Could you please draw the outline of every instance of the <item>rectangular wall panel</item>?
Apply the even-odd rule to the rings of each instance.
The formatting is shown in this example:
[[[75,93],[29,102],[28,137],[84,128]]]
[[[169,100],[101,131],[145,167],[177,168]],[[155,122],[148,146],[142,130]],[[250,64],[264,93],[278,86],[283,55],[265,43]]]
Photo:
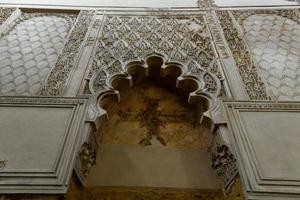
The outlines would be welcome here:
[[[300,117],[300,103],[280,103],[276,104],[260,102],[251,103],[247,102],[238,102],[234,103],[226,103],[229,125],[232,132],[233,143],[235,147],[239,165],[250,197],[260,195],[267,197],[257,199],[267,199],[268,196],[277,199],[281,195],[287,195],[283,199],[292,199],[296,196],[300,197],[300,125],[299,121]],[[280,192],[280,195],[273,195]]]
[[[84,121],[86,105],[86,99],[56,98],[12,98],[0,97],[0,159],[1,163],[0,168],[0,193],[64,193],[67,188],[70,176],[72,172],[75,158],[81,137],[80,132]]]

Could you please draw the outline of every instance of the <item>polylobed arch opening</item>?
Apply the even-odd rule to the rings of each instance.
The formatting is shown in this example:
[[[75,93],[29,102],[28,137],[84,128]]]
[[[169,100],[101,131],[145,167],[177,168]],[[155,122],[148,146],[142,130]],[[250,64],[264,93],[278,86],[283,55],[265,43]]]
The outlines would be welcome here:
[[[117,110],[125,104],[124,102],[129,101],[126,109],[130,111],[130,101],[133,101],[142,106],[138,109],[147,109],[145,104],[148,104],[150,110],[151,102],[155,108],[152,112],[161,112],[159,104],[163,104],[160,99],[166,99],[165,95],[169,96],[169,100],[173,98],[173,102],[169,102],[176,112],[176,105],[181,105],[185,113],[189,113],[194,117],[189,117],[190,121],[193,121],[193,127],[197,126],[202,131],[203,139],[204,141],[204,135],[207,134],[206,141],[207,146],[209,146],[210,140],[211,128],[212,124],[209,120],[205,120],[206,123],[200,123],[203,118],[203,114],[209,109],[210,103],[207,97],[205,97],[196,93],[201,87],[201,82],[192,77],[183,77],[183,66],[177,63],[170,63],[164,64],[163,58],[158,56],[151,56],[145,59],[146,66],[141,62],[135,62],[129,63],[126,67],[127,76],[117,74],[110,79],[110,84],[115,92],[104,93],[98,102],[100,107],[105,110],[107,114],[105,119],[102,119],[102,127],[110,123],[109,120],[115,115]],[[117,112],[125,112],[122,108]],[[140,110],[135,110],[136,115]],[[184,117],[184,114],[177,117]],[[137,95],[140,97],[133,97]],[[135,104],[131,106],[134,108]]]
[[[107,112],[100,120],[97,140],[99,147],[96,164],[91,169],[86,181],[86,188],[109,187],[133,187],[187,189],[199,190],[219,194],[221,190],[221,185],[215,173],[211,167],[209,149],[212,132],[211,123],[201,123],[204,114],[211,106],[208,98],[201,94],[204,84],[195,78],[184,74],[184,66],[178,63],[166,63],[162,57],[154,55],[146,58],[144,62],[136,61],[127,64],[123,73],[115,73],[107,82],[109,86],[99,93],[98,106]]]

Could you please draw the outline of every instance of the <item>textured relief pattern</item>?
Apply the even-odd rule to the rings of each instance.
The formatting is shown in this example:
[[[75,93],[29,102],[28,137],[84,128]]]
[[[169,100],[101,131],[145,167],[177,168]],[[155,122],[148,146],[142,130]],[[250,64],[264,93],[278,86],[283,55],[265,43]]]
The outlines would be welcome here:
[[[63,46],[63,44],[70,26],[65,18],[54,16],[35,16],[20,22],[14,25],[11,31],[10,31],[0,39],[0,72],[1,94],[6,95],[31,95],[38,94],[48,74],[56,60],[59,53]]]
[[[263,75],[269,87],[270,92],[277,100],[300,100],[300,25],[296,22],[283,17],[274,15],[252,15],[244,20],[244,28],[247,34],[246,38],[252,50],[252,54],[259,65]]]
[[[217,7],[214,1],[215,0],[198,0],[198,5],[200,8],[201,9],[209,9]]]
[[[79,15],[76,23],[61,54],[60,54],[57,62],[54,68],[51,72],[46,84],[43,89],[41,93],[43,95],[56,96],[62,93],[72,69],[75,67],[77,56],[88,29],[94,13],[94,11],[81,11]]]
[[[6,21],[15,10],[15,8],[0,8],[0,25]]]
[[[263,14],[275,15],[288,18],[299,23],[300,21],[300,15],[299,10],[295,9],[287,9],[283,10],[283,9],[278,10],[271,9],[267,10],[250,10],[236,11],[232,11],[232,13],[235,18],[240,25],[243,25],[244,20],[248,18],[248,17],[252,15]]]
[[[264,83],[259,75],[258,76],[257,67],[254,63],[250,54],[249,49],[246,43],[242,37],[238,33],[232,20],[230,14],[229,16],[229,11],[219,11],[218,13],[225,37],[231,50],[236,63],[243,82],[246,90],[251,100],[265,100],[269,99],[268,94],[267,96],[266,89]]]
[[[133,16],[129,17],[107,16],[103,29],[102,34],[99,38],[92,67],[89,74],[89,78],[101,69],[108,69],[108,72],[115,68],[116,60],[121,65],[129,61],[136,60],[141,60],[147,55],[155,52],[163,55],[171,61],[183,63],[190,69],[188,70],[198,72],[191,74],[198,77],[206,72],[214,75],[221,81],[223,80],[212,45],[210,36],[205,25],[203,17],[183,17],[163,16],[159,17],[147,16]]]

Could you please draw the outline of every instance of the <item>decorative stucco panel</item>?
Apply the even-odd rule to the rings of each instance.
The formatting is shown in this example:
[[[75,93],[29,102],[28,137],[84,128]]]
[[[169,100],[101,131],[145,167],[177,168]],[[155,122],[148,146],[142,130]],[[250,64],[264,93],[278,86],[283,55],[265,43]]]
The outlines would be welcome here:
[[[259,75],[257,69],[258,68],[253,61],[250,52],[249,48],[245,41],[243,37],[238,31],[236,25],[232,19],[230,11],[219,11],[218,13],[220,22],[226,39],[229,47],[231,51],[241,77],[244,84],[243,86],[246,90],[250,99],[253,100],[264,100],[269,99],[268,94],[267,96],[265,85],[263,81]]]
[[[300,26],[298,23],[287,18],[275,15],[259,14],[261,15],[253,15],[245,19],[243,24],[245,29],[247,42],[248,42],[255,60],[259,65],[259,67],[266,82],[270,93],[275,99],[282,100],[300,100]]]
[[[1,89],[0,94],[5,95],[33,95],[38,94],[57,58],[59,53],[63,46],[66,36],[71,25],[69,24],[67,20],[61,17],[48,15],[50,16],[38,16],[28,17],[24,19],[19,19],[14,26],[11,31],[10,31],[0,38],[0,77]]]
[[[196,16],[179,16],[168,14],[162,16],[113,16],[109,15],[105,17],[102,32],[100,33],[91,69],[87,78],[88,79],[101,70],[105,70],[107,72],[102,72],[103,76],[112,75],[123,70],[122,66],[130,61],[141,60],[146,56],[152,53],[162,54],[170,62],[178,62],[184,64],[189,75],[197,77],[203,76],[208,90],[212,93],[219,93],[218,87],[224,80],[213,46],[212,40],[209,32],[207,28],[204,15]]]

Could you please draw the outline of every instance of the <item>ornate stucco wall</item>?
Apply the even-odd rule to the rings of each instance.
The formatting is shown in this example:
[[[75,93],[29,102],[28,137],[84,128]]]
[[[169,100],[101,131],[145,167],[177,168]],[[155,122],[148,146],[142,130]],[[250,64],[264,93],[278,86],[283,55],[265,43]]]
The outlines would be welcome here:
[[[56,9],[41,5],[27,5],[0,8],[0,120],[0,193],[8,193],[0,198],[4,199],[23,198],[61,198],[69,188],[66,198],[72,199],[78,193],[82,198],[93,199],[100,195],[115,195],[116,199],[125,194],[130,200],[136,195],[144,199],[169,197],[173,199],[196,198],[204,199],[211,195],[216,199],[300,199],[299,155],[299,127],[297,120],[299,113],[300,81],[300,46],[299,10],[295,7],[221,7],[222,3],[209,1],[190,2],[183,5],[182,1],[166,2],[158,7],[148,6],[146,0],[142,6],[129,4],[124,7],[110,7],[99,5],[93,8],[57,5]],[[95,170],[100,165],[98,152],[102,144],[150,145],[187,150],[204,150],[208,159],[203,160],[215,174],[212,178],[220,184],[216,192],[207,191],[202,193],[175,190],[172,194],[167,191],[131,190],[106,191],[93,188],[86,189],[90,170]],[[17,195],[26,192],[27,196]]]

